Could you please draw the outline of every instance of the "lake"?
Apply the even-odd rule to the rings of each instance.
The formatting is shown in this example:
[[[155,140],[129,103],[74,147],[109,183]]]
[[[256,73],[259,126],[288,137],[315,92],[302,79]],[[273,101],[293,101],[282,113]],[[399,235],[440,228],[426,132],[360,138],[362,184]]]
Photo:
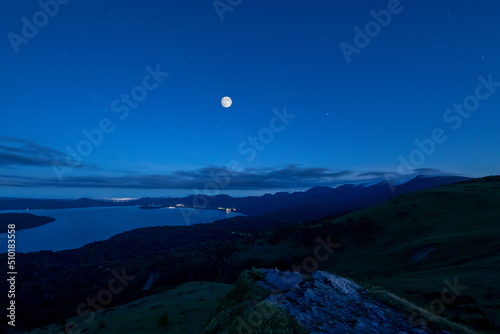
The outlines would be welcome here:
[[[16,231],[16,252],[26,252],[42,250],[51,250],[55,251],[78,248],[91,242],[103,240],[122,232],[138,228],[157,226],[183,226],[201,223],[210,223],[216,220],[224,219],[240,215],[235,212],[227,212],[220,210],[172,209],[165,208],[144,210],[134,206],[125,206],[121,207],[104,207],[43,210],[22,210],[0,211],[2,213],[12,212],[23,213],[30,213],[36,215],[53,217],[56,221],[37,227]],[[0,238],[0,244],[3,248],[0,253],[6,252],[6,233],[1,233]],[[185,215],[189,215],[189,224],[186,223]]]

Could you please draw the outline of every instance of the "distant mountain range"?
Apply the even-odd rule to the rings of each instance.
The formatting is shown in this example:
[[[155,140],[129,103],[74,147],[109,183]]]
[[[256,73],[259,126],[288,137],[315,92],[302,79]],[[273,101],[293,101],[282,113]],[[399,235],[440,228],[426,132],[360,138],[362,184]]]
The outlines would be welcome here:
[[[0,210],[21,210],[74,208],[113,206],[143,206],[148,205],[173,206],[181,204],[187,207],[201,207],[209,209],[230,208],[249,216],[258,216],[265,215],[274,221],[278,217],[284,221],[290,221],[290,218],[312,220],[360,208],[375,204],[405,193],[466,180],[468,178],[456,176],[448,176],[430,177],[419,176],[401,185],[394,185],[384,182],[368,186],[347,184],[335,188],[327,187],[315,187],[303,192],[295,192],[291,193],[281,192],[259,196],[233,197],[226,195],[209,196],[201,198],[194,195],[182,198],[143,198],[127,201],[96,200],[87,198],[73,200],[0,198]]]

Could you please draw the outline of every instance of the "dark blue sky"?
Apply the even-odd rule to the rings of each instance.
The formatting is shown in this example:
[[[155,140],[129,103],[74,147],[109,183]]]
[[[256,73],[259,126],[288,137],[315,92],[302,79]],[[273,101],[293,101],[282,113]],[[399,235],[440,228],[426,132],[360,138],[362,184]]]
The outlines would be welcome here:
[[[359,180],[393,178],[396,171],[410,176],[414,169],[472,176],[499,174],[500,159],[500,3],[496,1],[320,1],[218,1],[216,10],[212,1],[66,1],[43,0],[45,7],[34,1],[10,2],[1,12],[2,53],[0,102],[0,196],[33,197],[133,197],[147,195],[179,195],[201,190],[219,175],[219,191],[237,194],[330,185]],[[224,95],[233,98],[233,105],[226,109],[219,102]],[[84,135],[85,131],[93,135],[93,143]],[[43,7],[53,15],[43,14]]]

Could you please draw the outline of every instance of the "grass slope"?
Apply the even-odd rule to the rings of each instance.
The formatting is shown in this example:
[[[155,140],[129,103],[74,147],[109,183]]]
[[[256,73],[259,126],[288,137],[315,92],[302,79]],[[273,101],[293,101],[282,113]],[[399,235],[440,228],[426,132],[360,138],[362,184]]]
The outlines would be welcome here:
[[[277,267],[282,270],[299,269],[304,273],[310,268],[328,271],[349,278],[367,286],[378,287],[396,294],[430,312],[487,333],[497,333],[500,328],[500,207],[500,176],[467,181],[402,195],[382,204],[351,212],[339,217],[296,226],[291,226],[270,232],[265,241],[258,240],[248,248],[234,254],[235,263],[243,262],[258,267]],[[311,262],[318,244],[317,237],[327,240],[328,236],[342,245],[324,260]],[[415,322],[424,317],[417,311],[409,321]],[[322,258],[325,254],[325,250],[316,253]]]
[[[418,304],[425,309],[435,309],[438,313],[456,321],[465,323],[478,329],[486,330],[500,324],[500,213],[500,177],[492,177],[458,183],[404,195],[380,205],[347,214],[317,228],[317,234],[334,234],[343,246],[332,257],[325,269],[367,284],[380,286]],[[452,283],[457,282],[461,286],[454,298],[450,288],[443,299],[442,290],[448,287],[445,280]],[[358,229],[360,233],[341,233],[342,229]]]
[[[208,318],[219,302],[231,289],[231,285],[218,283],[204,282],[190,282],[148,297],[142,298],[131,303],[93,313],[96,318],[88,323],[89,315],[68,319],[65,324],[76,323],[76,328],[66,332],[71,333],[98,333],[102,334],[129,333],[146,333],[150,334],[161,333],[184,333],[201,334]],[[64,333],[64,322],[29,332],[31,334]]]

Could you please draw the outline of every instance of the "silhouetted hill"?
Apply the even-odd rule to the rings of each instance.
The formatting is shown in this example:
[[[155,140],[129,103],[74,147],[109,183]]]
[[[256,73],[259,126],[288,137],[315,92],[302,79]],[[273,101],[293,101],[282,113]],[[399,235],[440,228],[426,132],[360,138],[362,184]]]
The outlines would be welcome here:
[[[8,229],[8,224],[15,224],[15,230],[17,231],[42,225],[55,221],[55,219],[50,217],[41,216],[37,216],[32,214],[10,213],[0,213],[0,233],[6,233]]]
[[[343,185],[336,188],[324,187],[316,187],[304,192],[284,193],[270,195],[265,198],[252,198],[252,203],[244,207],[238,209],[238,211],[250,215],[250,217],[241,216],[227,219],[236,224],[263,225],[293,222],[302,222],[314,220],[329,216],[333,216],[377,204],[406,193],[467,180],[469,178],[459,177],[424,177],[420,176],[400,185],[391,185],[385,182],[369,186],[357,185]],[[245,197],[244,205],[248,203]]]
[[[259,196],[233,197],[226,195],[209,196],[202,199],[194,195],[182,198],[152,198],[148,197],[127,201],[109,201],[84,198],[75,200],[37,199],[20,199],[6,198],[0,199],[0,210],[50,209],[113,206],[147,206],[153,204],[157,206],[168,206],[182,204],[191,207],[205,206],[206,208],[215,209],[219,207],[236,209],[240,213],[251,216],[257,216],[273,212],[279,215],[287,222],[290,218],[307,219],[315,219],[382,202],[393,197],[404,193],[456,182],[467,180],[467,178],[454,176],[436,177],[427,177],[419,176],[401,185],[392,185],[386,182],[368,186],[360,185],[343,185],[335,188],[327,187],[315,187],[305,191],[288,193],[281,192]]]
[[[392,185],[386,182],[382,182],[374,185],[353,185],[349,184],[336,187],[314,187],[306,191],[288,193],[281,192],[259,196],[252,196],[237,198],[226,195],[221,195],[206,197],[208,200],[207,207],[212,208],[222,207],[229,208],[235,208],[239,212],[249,216],[260,216],[266,214],[273,213],[272,217],[279,216],[285,221],[292,219],[302,220],[307,219],[315,219],[330,215],[335,215],[347,211],[375,204],[405,193],[466,180],[469,178],[454,176],[427,177],[418,176],[413,179],[400,185]],[[155,204],[171,204],[180,203],[191,207],[195,203],[204,202],[192,195],[185,198],[167,199],[154,199]],[[148,200],[140,199],[132,203],[146,204]]]
[[[119,205],[118,203],[106,201],[83,198],[75,200],[46,199],[29,199],[7,198],[2,198],[0,201],[0,210],[24,210],[31,209],[29,210],[40,209],[51,209],[74,208],[90,207],[109,206],[114,206]]]

